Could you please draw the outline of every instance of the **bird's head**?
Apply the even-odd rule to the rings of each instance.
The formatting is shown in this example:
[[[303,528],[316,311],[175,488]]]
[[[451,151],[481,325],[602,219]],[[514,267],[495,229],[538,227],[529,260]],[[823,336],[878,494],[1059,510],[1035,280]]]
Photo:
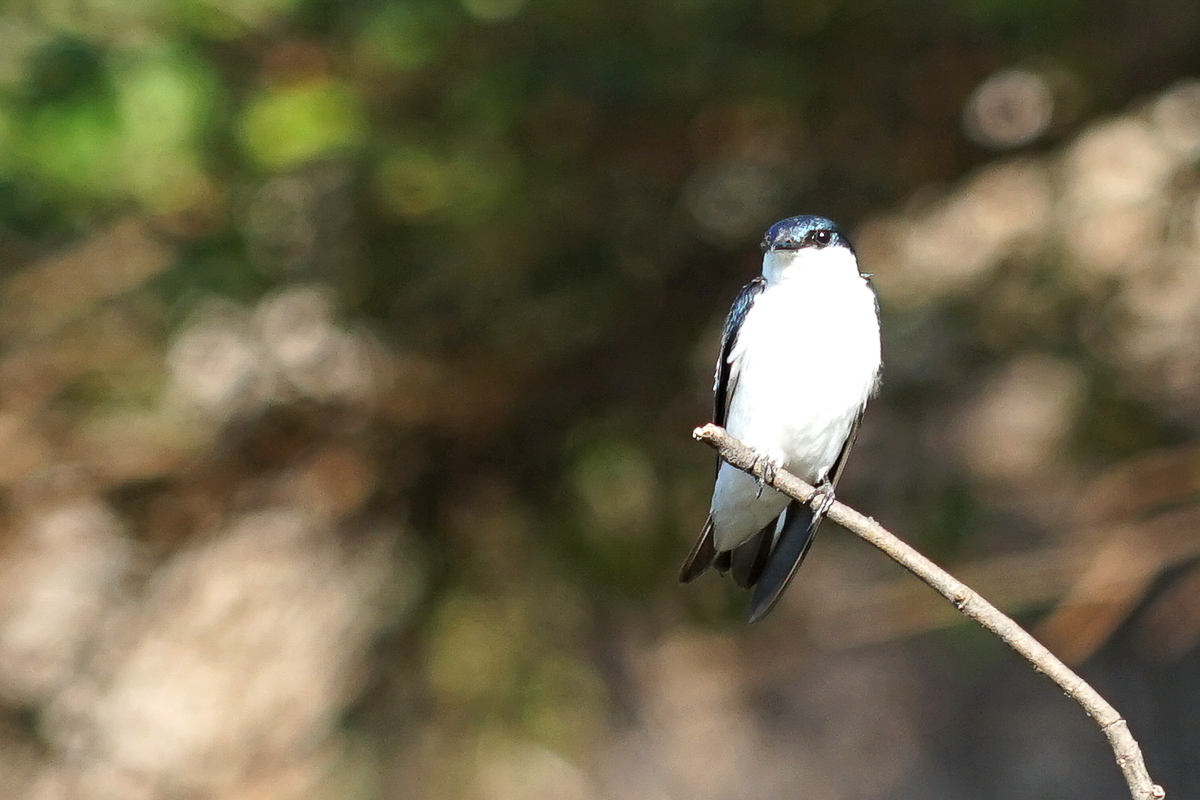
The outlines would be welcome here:
[[[802,215],[781,220],[768,229],[761,244],[764,254],[764,274],[768,281],[775,281],[809,269],[854,269],[857,273],[857,263],[853,249],[846,237],[830,219],[813,215]]]

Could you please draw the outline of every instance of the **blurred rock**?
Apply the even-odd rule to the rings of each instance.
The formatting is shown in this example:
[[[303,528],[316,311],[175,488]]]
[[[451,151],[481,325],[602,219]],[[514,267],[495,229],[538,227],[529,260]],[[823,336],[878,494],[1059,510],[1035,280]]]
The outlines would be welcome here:
[[[1014,362],[985,383],[981,393],[963,412],[956,425],[958,442],[972,471],[981,478],[1014,482],[1029,480],[1063,462],[1062,450],[1084,396],[1084,375],[1071,364],[1051,358],[1030,355]]]
[[[956,192],[934,203],[930,208],[909,215],[871,220],[862,233],[862,263],[874,272],[876,282],[886,301],[923,306],[967,293],[984,283],[995,268],[1019,246],[1037,245],[1045,238],[1052,208],[1052,186],[1046,167],[1033,161],[1012,161],[991,166],[976,173]]]
[[[1195,156],[1200,146],[1200,82],[1193,80],[1186,80],[1172,87],[1153,102],[1152,109],[1152,121],[1157,132],[1165,142],[1182,156]]]
[[[35,706],[52,698],[75,674],[86,651],[95,644],[121,596],[122,583],[131,568],[131,549],[124,536],[123,525],[110,508],[95,499],[84,499],[32,510],[5,546],[0,557],[0,697],[13,704]]]
[[[554,752],[534,745],[500,741],[486,741],[480,749],[478,757],[478,774],[479,796],[484,800],[522,800],[538,797],[560,800],[590,800],[601,797],[590,779],[579,769]]]
[[[266,401],[274,393],[274,377],[270,362],[246,313],[232,304],[215,302],[200,308],[172,344],[168,357],[172,393],[186,405],[190,405],[219,420],[247,411]]]
[[[139,601],[129,606],[86,670],[50,708],[45,723],[46,737],[63,754],[70,784],[85,788],[91,798],[128,797],[132,787],[145,787],[137,793],[154,798],[223,790],[265,769],[276,769],[303,758],[332,732],[339,716],[365,680],[367,647],[381,624],[380,590],[388,575],[387,561],[379,559],[379,543],[367,543],[353,552],[343,548],[330,529],[295,509],[277,508],[246,515],[208,541],[180,553],[154,575]]]
[[[1160,197],[1171,174],[1178,163],[1174,154],[1167,148],[1147,123],[1137,117],[1125,117],[1097,124],[1085,131],[1067,150],[1064,161],[1065,200],[1080,207],[1128,206]]]
[[[1113,325],[1103,348],[1122,369],[1130,383],[1141,387],[1141,394],[1173,415],[1183,418],[1200,419],[1200,250],[1165,250],[1144,274],[1126,284],[1124,292],[1115,300]]]

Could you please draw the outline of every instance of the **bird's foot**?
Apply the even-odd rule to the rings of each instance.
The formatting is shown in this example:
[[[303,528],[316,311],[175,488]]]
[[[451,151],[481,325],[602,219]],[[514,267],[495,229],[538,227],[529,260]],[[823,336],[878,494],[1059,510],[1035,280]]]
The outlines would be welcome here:
[[[815,518],[819,519],[823,518],[835,500],[834,486],[828,477],[824,477],[815,487],[816,491],[809,500],[809,505],[813,512]]]
[[[755,467],[758,474],[756,478],[757,484],[757,488],[756,499],[760,499],[765,486],[774,482],[779,466],[777,462],[766,456],[760,455],[756,457]]]

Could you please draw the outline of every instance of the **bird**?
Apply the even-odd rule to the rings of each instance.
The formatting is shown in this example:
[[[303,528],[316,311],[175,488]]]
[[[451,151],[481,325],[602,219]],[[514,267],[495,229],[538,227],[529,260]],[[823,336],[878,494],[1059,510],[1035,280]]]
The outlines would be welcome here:
[[[681,570],[680,582],[688,583],[712,567],[752,592],[746,618],[751,623],[761,620],[775,606],[809,550],[818,527],[835,497],[834,490],[855,440],[866,404],[878,389],[882,367],[879,304],[869,274],[861,273],[856,254],[845,234],[829,219],[811,214],[786,218],[769,227],[762,241],[762,272],[740,290],[726,318],[714,375],[714,422],[754,451],[768,475],[782,468],[814,486],[818,492],[806,505],[794,500],[719,459],[708,517]]]

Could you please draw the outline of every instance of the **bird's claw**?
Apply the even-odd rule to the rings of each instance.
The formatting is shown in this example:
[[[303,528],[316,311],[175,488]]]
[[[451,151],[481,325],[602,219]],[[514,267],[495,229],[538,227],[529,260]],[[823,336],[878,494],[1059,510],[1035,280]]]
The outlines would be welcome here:
[[[759,456],[756,460],[756,466],[758,467],[756,499],[760,499],[765,486],[774,482],[778,466],[773,460],[764,456]]]
[[[816,490],[809,500],[809,505],[812,509],[815,518],[820,519],[825,515],[835,500],[835,494],[833,485],[826,476],[815,488]]]

